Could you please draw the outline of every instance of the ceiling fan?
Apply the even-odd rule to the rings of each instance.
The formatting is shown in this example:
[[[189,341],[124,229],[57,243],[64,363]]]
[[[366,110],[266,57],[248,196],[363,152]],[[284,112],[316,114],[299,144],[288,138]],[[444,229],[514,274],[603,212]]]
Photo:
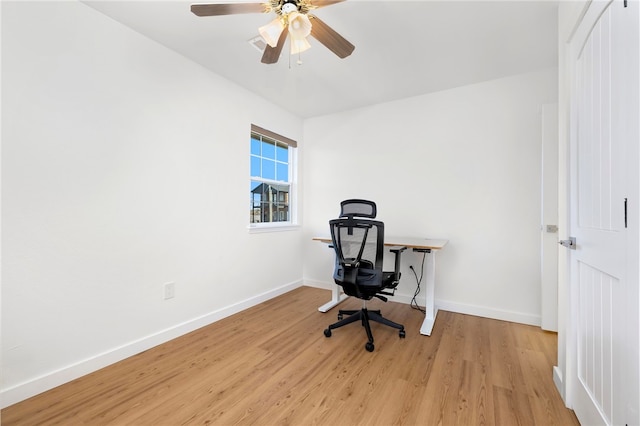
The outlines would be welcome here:
[[[306,37],[310,35],[316,39],[339,57],[344,58],[350,55],[356,47],[314,15],[310,14],[310,10],[342,2],[346,0],[269,0],[265,3],[233,3],[195,4],[191,5],[191,11],[198,16],[212,16],[255,13],[266,13],[275,12],[278,17],[258,30],[267,43],[261,62],[267,64],[276,63],[285,44],[286,38],[290,36],[290,48],[291,54],[297,54],[311,47]]]

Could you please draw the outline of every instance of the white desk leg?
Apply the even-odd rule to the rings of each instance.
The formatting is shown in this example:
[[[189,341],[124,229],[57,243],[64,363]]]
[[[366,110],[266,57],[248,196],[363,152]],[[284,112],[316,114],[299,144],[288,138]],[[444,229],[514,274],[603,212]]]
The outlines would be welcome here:
[[[430,336],[436,319],[437,311],[434,304],[435,286],[435,257],[436,251],[432,250],[427,255],[425,294],[426,301],[425,305],[426,315],[419,333]]]
[[[332,299],[328,302],[318,308],[319,311],[324,313],[331,309],[340,303],[348,298],[349,296],[345,294],[340,292],[340,286],[336,284],[332,290]]]

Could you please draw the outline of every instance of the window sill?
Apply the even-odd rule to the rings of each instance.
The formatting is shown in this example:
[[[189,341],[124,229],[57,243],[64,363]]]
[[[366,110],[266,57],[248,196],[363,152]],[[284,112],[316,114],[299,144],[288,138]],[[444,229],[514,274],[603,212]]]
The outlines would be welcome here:
[[[300,229],[300,225],[294,224],[265,224],[258,226],[250,226],[252,225],[247,226],[247,229],[250,234],[265,233],[278,232],[295,231]]]

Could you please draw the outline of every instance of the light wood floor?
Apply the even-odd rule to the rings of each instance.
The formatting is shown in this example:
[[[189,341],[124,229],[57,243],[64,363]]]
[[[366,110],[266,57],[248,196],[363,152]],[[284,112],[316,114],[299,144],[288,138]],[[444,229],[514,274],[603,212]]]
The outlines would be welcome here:
[[[400,339],[396,330],[377,324],[373,325],[376,349],[372,354],[364,350],[366,336],[363,328],[357,323],[335,330],[331,338],[324,338],[323,329],[336,320],[336,308],[325,315],[316,309],[330,298],[329,291],[303,287],[289,293],[40,395],[2,410],[2,425],[102,424],[129,425],[232,424],[293,425],[578,425],[573,412],[565,408],[552,380],[552,367],[556,362],[557,336],[534,327],[440,311],[431,337],[418,334],[423,315],[405,304],[373,302],[368,307],[382,309],[384,315],[406,326],[406,339]],[[360,301],[350,299],[342,304],[342,308],[360,308]]]

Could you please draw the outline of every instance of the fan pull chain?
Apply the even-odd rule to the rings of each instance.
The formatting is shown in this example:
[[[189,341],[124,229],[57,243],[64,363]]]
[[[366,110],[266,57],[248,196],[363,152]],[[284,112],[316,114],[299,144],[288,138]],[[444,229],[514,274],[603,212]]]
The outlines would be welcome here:
[[[297,65],[302,65],[301,53],[302,52],[298,51],[298,60],[296,61]],[[288,66],[290,70],[291,68],[291,58],[293,55],[291,54],[289,55],[288,56]],[[291,38],[289,41],[290,47],[291,49],[292,42]]]

